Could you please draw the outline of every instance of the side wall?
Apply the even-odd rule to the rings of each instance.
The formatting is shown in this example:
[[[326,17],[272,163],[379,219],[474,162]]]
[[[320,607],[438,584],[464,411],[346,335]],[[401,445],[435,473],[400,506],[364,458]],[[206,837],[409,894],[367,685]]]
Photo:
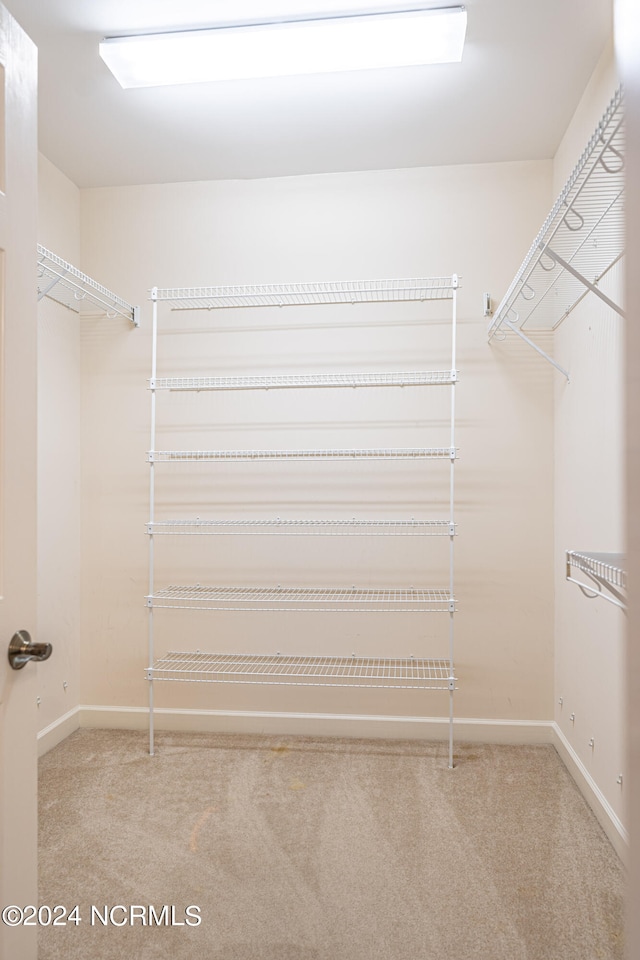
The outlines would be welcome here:
[[[626,666],[628,711],[627,716],[629,776],[629,828],[631,836],[631,853],[627,891],[627,957],[631,960],[640,959],[640,913],[637,908],[640,898],[640,643],[640,598],[636,589],[630,594]],[[640,260],[640,185],[637,175],[640,164],[640,64],[637,54],[640,43],[640,23],[637,0],[616,0],[616,52],[625,88],[627,147],[627,198],[626,225],[629,263],[637,264]],[[637,584],[640,577],[640,274],[637,269],[626,272],[626,300],[629,318],[626,341],[627,417],[627,474],[628,542],[629,574],[631,582]]]
[[[538,358],[504,345],[487,346],[482,292],[501,296],[552,200],[550,161],[387,171],[242,182],[193,183],[81,191],[82,268],[143,308],[141,329],[132,332],[109,320],[82,328],[82,700],[93,723],[145,722],[147,649],[147,556],[149,409],[151,338],[149,287],[460,274],[457,508],[457,717],[520,725],[545,737],[553,711],[553,608],[552,373]],[[209,334],[167,339],[163,354],[166,373],[304,372],[310,369],[428,369],[441,367],[448,306],[435,311],[435,354],[410,313],[407,324],[398,310],[373,315],[284,311],[268,318],[237,312],[163,321],[166,328],[208,326]],[[405,391],[401,401],[370,392],[338,399],[298,394],[200,398],[216,426],[215,446],[231,449],[249,446],[353,446],[374,445],[386,418],[385,445],[422,445],[436,417],[423,391]],[[429,516],[429,490],[406,476],[342,475],[337,496],[332,473],[291,472],[284,486],[273,478],[277,465],[251,473],[230,465],[192,485],[169,482],[168,499],[181,516],[200,515],[203,495],[212,516],[221,515],[343,515],[413,515],[412,496],[418,488],[418,516]],[[206,650],[420,654],[430,643],[432,623],[407,624],[387,614],[358,622],[326,614],[210,617],[205,626],[186,614],[166,617],[172,631],[160,631],[159,654],[177,645]],[[228,729],[242,719],[254,729],[269,729],[269,718],[286,713],[289,730],[306,729],[296,717],[309,713],[338,716],[329,730],[346,734],[357,728],[348,718],[446,717],[447,695],[220,686],[168,685],[156,685],[159,710],[220,710],[210,722]],[[308,545],[265,537],[260,545],[228,537],[207,546],[200,582],[284,582],[288,579],[363,582],[376,546]],[[397,583],[407,559],[402,546],[374,555],[376,584]],[[187,435],[163,442],[190,449],[200,441],[202,411],[178,400],[167,416],[185,415],[190,425]],[[172,714],[165,723],[197,724],[198,717]],[[416,582],[425,579],[418,558]],[[407,736],[411,723],[396,725]]]
[[[39,703],[38,722],[40,749],[47,749],[66,736],[78,722],[77,715],[80,698],[80,327],[77,315],[44,298],[38,307],[38,639],[53,643],[54,651],[49,661],[37,665]],[[41,244],[73,264],[80,263],[80,191],[45,158],[39,157],[39,218],[38,239]]]
[[[574,764],[614,817],[625,823],[625,716],[624,666],[625,612],[601,599],[589,599],[564,578],[566,549],[602,552],[625,552],[624,472],[625,458],[624,417],[624,321],[594,295],[588,295],[558,329],[555,339],[555,357],[570,371],[570,383],[555,373],[555,500],[556,682],[555,715],[566,760]],[[600,119],[617,86],[612,51],[608,52],[594,75],[560,147],[554,165],[554,192],[557,196]],[[623,273],[621,263],[600,283],[605,293],[622,303]]]

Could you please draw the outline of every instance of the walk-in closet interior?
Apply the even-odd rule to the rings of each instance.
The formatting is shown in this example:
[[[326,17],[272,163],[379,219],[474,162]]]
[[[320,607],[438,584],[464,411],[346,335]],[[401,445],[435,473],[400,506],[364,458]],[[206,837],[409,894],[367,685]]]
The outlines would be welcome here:
[[[54,646],[50,659],[33,665],[38,754],[47,757],[80,731],[134,731],[130,752],[157,770],[166,734],[202,737],[336,738],[404,744],[413,757],[436,747],[435,776],[455,778],[481,745],[554,750],[616,858],[633,872],[634,706],[626,641],[634,620],[627,435],[628,291],[628,153],[638,149],[637,93],[615,29],[633,4],[610,0],[521,2],[469,0],[463,62],[346,74],[121,89],[97,51],[103,38],[225,24],[231,15],[223,2],[156,11],[137,1],[80,15],[70,0],[35,8],[28,0],[6,1],[39,50],[38,233],[33,268],[37,313],[37,638]],[[258,4],[247,2],[232,17],[256,23]],[[123,112],[121,129],[99,114],[110,107]],[[274,17],[286,20],[295,5],[279,2]],[[210,817],[199,809],[190,843]],[[385,9],[444,6],[391,3]]]

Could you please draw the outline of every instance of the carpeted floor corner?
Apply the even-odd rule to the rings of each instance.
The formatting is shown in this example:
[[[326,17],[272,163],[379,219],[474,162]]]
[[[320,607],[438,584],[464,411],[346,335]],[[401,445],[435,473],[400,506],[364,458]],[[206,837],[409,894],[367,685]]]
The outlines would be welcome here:
[[[78,731],[40,760],[40,904],[78,906],[79,922],[39,929],[39,960],[335,960],[623,960],[623,867],[552,746],[456,745],[456,769],[447,769],[446,744],[403,741],[158,733],[156,757],[148,757],[145,733],[87,729]]]

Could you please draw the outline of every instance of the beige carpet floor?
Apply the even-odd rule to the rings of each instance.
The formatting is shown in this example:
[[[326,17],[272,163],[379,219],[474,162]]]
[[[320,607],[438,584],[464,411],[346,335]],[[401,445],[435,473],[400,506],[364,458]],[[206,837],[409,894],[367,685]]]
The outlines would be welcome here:
[[[552,747],[456,745],[456,769],[448,770],[445,744],[396,741],[218,735],[158,734],[156,757],[147,756],[145,734],[126,731],[79,730],[40,760],[40,903],[79,907],[80,923],[40,929],[39,960],[391,960],[618,960],[623,957],[623,869],[611,846]],[[201,925],[186,925],[186,907],[199,906]],[[113,909],[106,927],[90,907]]]

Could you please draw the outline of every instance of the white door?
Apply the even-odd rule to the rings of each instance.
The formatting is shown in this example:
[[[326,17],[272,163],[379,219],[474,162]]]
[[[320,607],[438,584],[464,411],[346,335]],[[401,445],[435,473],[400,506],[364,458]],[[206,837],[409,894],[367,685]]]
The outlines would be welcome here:
[[[36,478],[36,307],[35,274],[37,231],[37,146],[36,103],[37,59],[34,45],[0,4],[0,908],[37,904],[37,782],[35,665],[29,662],[22,670],[10,669],[7,653],[12,634],[26,629],[36,641]],[[9,926],[0,918],[0,960],[36,960],[36,927]]]

